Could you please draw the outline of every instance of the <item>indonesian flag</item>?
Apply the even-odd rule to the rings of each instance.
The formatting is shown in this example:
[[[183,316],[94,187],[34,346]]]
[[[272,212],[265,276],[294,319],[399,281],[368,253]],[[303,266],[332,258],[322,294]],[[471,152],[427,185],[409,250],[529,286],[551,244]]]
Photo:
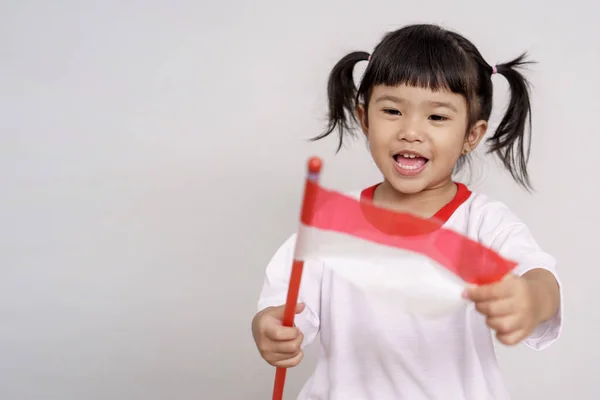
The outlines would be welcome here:
[[[492,250],[432,219],[424,219],[409,213],[403,213],[378,207],[364,199],[357,199],[321,187],[316,180],[306,180],[305,204],[297,237],[295,256],[296,261],[316,260],[324,262],[326,267],[332,266],[334,272],[354,284],[374,300],[384,301],[397,309],[428,317],[435,317],[455,310],[466,303],[461,294],[467,284],[483,284],[498,281],[515,267],[516,263],[505,259]]]
[[[427,317],[434,317],[452,312],[466,303],[461,294],[467,284],[484,284],[499,281],[516,266],[515,262],[505,259],[492,250],[434,220],[378,207],[367,200],[354,198],[321,187],[318,182],[322,162],[316,157],[309,161],[300,225],[297,235],[294,258],[282,325],[292,326],[305,261],[310,260],[324,261],[324,265],[362,290],[368,298],[391,305],[396,309]],[[282,368],[277,368],[272,400],[282,400],[286,371]]]

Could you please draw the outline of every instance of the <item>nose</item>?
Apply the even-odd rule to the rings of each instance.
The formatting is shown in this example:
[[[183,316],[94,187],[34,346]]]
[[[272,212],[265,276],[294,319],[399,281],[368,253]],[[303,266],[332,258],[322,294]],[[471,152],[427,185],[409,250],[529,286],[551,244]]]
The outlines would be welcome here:
[[[423,135],[418,121],[415,120],[415,118],[410,119],[406,118],[405,122],[398,133],[398,140],[405,141],[410,143],[415,142],[423,142]]]

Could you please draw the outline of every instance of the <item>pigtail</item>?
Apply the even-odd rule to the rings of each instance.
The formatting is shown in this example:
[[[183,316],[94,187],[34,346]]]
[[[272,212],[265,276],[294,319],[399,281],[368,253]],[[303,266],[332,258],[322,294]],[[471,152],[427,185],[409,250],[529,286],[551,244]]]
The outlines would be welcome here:
[[[357,92],[353,74],[355,65],[361,61],[367,61],[370,53],[358,51],[349,54],[342,58],[334,67],[329,75],[328,84],[328,126],[326,131],[313,139],[315,141],[324,138],[333,132],[337,127],[339,138],[338,152],[341,148],[345,132],[353,134],[350,125],[353,122],[357,122],[356,111],[356,106],[358,105]]]
[[[511,61],[496,66],[496,72],[504,76],[509,83],[510,91],[510,101],[505,114],[493,136],[487,140],[490,145],[489,152],[495,152],[516,182],[527,189],[532,189],[527,168],[530,153],[531,129],[531,107],[529,93],[529,81],[517,70],[530,62],[525,60],[526,53]]]

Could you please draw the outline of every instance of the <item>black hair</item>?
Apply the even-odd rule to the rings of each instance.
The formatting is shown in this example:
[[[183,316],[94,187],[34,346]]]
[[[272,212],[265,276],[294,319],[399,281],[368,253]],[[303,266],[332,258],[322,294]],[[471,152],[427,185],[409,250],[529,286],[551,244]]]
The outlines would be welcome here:
[[[328,126],[325,132],[312,139],[316,141],[327,136],[337,129],[339,134],[338,152],[346,134],[354,135],[350,125],[358,122],[355,112],[361,103],[367,109],[373,87],[377,85],[395,86],[403,84],[436,90],[443,89],[465,96],[468,106],[469,128],[478,120],[489,120],[492,109],[493,87],[491,77],[495,71],[507,79],[510,89],[510,99],[506,112],[493,135],[486,140],[489,145],[488,153],[495,153],[516,182],[527,189],[531,188],[527,165],[530,151],[531,133],[531,107],[529,95],[529,82],[518,69],[531,62],[526,60],[527,52],[513,60],[493,67],[486,62],[476,46],[462,35],[433,24],[414,24],[386,34],[371,55],[363,51],[351,52],[338,61],[330,73],[328,83]],[[358,89],[354,83],[354,66],[361,61],[369,61]],[[457,169],[466,161],[461,157]]]

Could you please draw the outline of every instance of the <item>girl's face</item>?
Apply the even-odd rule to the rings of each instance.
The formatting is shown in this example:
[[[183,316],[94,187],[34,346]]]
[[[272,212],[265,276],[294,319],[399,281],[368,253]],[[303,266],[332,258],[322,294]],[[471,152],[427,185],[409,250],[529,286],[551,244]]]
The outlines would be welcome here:
[[[438,188],[452,183],[452,172],[459,157],[473,150],[485,133],[487,125],[484,121],[479,121],[467,132],[468,117],[466,100],[463,96],[447,91],[434,91],[422,88],[402,85],[397,87],[377,86],[373,88],[366,117],[363,107],[359,107],[358,114],[364,132],[367,136],[371,153],[376,164],[389,184],[399,192],[405,194],[415,194],[424,190]]]

